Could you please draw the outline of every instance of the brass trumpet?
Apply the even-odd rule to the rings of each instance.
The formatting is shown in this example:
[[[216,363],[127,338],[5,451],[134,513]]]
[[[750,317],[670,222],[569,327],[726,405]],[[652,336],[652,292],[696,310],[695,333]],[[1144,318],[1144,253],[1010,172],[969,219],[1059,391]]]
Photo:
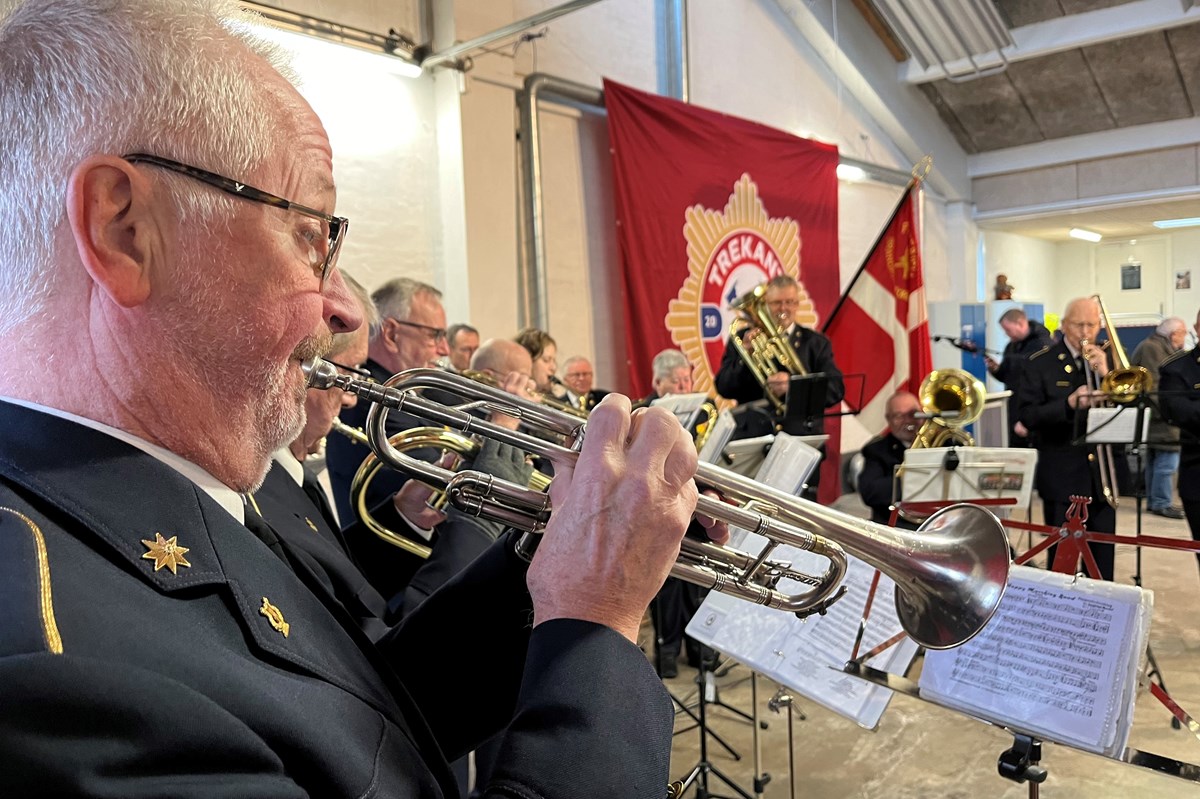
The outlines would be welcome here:
[[[896,582],[896,607],[903,628],[921,645],[938,650],[962,644],[981,630],[995,612],[1006,587],[1009,559],[1007,539],[997,518],[979,506],[955,505],[936,513],[916,532],[903,531],[851,517],[760,484],[704,462],[697,469],[696,482],[744,505],[730,505],[702,494],[696,512],[768,538],[768,542],[756,555],[684,538],[679,558],[670,572],[676,577],[763,605],[803,615],[822,612],[846,590],[838,588],[847,568],[846,551],[884,572]],[[430,369],[414,369],[396,375],[381,384],[342,375],[329,363],[317,359],[303,364],[311,388],[341,388],[371,402],[366,434],[380,460],[429,484],[443,487],[454,506],[534,534],[543,530],[551,512],[550,496],[473,471],[452,472],[395,451],[388,443],[384,425],[389,409],[400,410],[465,433],[477,433],[535,454],[564,461],[576,458],[586,430],[581,420],[460,377]],[[823,574],[813,576],[790,568],[790,564],[768,560],[773,550],[784,544],[822,556],[829,562]],[[505,413],[556,437],[562,443],[552,443],[481,420],[465,411],[474,407]],[[461,406],[445,406],[420,396],[422,389],[438,389],[465,398]],[[523,556],[531,558],[537,535],[525,535],[518,547]],[[785,579],[800,585],[796,594],[785,594],[776,587]]]

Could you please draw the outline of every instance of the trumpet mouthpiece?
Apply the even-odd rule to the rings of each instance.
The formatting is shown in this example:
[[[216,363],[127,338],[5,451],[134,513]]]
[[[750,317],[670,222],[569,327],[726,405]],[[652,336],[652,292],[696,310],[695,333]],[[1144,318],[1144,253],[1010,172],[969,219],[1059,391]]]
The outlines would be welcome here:
[[[318,358],[305,360],[301,366],[303,372],[306,377],[308,387],[312,388],[327,389],[335,386],[338,375],[337,368],[325,360]]]

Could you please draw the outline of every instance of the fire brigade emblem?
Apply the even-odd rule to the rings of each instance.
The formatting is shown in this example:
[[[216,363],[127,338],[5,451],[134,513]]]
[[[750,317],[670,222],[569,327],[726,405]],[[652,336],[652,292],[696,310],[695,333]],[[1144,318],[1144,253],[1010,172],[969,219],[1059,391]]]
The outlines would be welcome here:
[[[688,272],[676,298],[670,302],[664,322],[674,342],[694,365],[694,391],[713,393],[713,378],[719,367],[731,323],[737,315],[729,308],[733,300],[773,277],[784,273],[799,280],[801,239],[798,224],[793,218],[771,218],[758,194],[758,187],[748,174],[742,174],[723,210],[712,210],[696,204],[686,209],[683,233],[687,242]],[[814,305],[802,282],[799,288],[801,305],[795,316],[796,323],[809,327],[817,326],[818,318]]]

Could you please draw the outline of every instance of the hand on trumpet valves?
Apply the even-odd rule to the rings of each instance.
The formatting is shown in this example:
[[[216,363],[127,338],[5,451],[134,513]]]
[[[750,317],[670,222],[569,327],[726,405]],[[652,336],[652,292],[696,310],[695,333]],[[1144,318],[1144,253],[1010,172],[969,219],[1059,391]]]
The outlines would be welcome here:
[[[763,331],[757,327],[751,327],[742,338],[742,342],[748,354],[754,354],[756,345],[756,340],[763,335]]]
[[[410,478],[392,497],[393,504],[397,511],[409,524],[422,531],[431,531],[447,517],[443,512],[431,507],[428,503],[433,493],[433,488]]]
[[[592,411],[577,462],[555,460],[555,477],[550,488],[553,511],[528,572],[527,582],[534,604],[534,626],[558,618],[580,619],[608,626],[635,643],[643,614],[677,560],[683,535],[694,512],[698,494],[694,479],[698,460],[691,438],[672,414],[661,408],[645,408],[631,414],[629,399],[610,393]]]

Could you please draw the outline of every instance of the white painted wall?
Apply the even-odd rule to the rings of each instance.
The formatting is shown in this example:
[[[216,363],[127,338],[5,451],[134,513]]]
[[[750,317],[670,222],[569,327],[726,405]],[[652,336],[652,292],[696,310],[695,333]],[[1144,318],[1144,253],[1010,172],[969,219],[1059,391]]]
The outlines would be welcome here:
[[[342,265],[372,287],[399,273],[430,281],[444,288],[449,321],[471,321],[487,336],[510,336],[517,327],[517,266],[521,241],[515,95],[525,75],[534,70],[597,87],[603,75],[651,92],[660,83],[656,4],[647,0],[608,0],[548,23],[546,36],[514,50],[509,43],[490,54],[475,54],[473,69],[464,76],[444,70],[418,79],[376,79],[368,68],[337,68],[330,60],[301,65],[310,99],[331,130],[339,188],[339,211],[353,218]],[[829,65],[772,0],[732,3],[722,0],[691,0],[689,5],[690,83],[692,102],[834,143],[852,157],[901,169],[910,167],[881,125],[839,83]],[[561,355],[593,353],[601,385],[624,387],[629,368],[619,336],[623,325],[604,117],[543,105],[543,148],[551,324]],[[279,5],[380,32],[395,26],[424,37],[435,31],[437,49],[560,4],[562,0],[437,0],[426,31],[419,31],[421,0],[396,3],[350,0],[288,0]],[[960,202],[948,207],[935,196],[924,206],[925,277],[932,299],[948,299],[972,284],[975,231]],[[871,184],[841,185],[840,237],[842,283],[849,279],[895,204],[899,188]],[[962,153],[934,158],[954,169]],[[858,26],[844,21],[843,32]]]
[[[984,231],[983,235],[986,257],[984,276],[984,283],[987,294],[983,299],[988,300],[993,299],[992,289],[999,274],[1004,274],[1015,289],[1013,299],[1024,302],[1043,302],[1051,312],[1058,308],[1055,286],[1050,278],[1057,270],[1058,248],[1054,243],[1004,232]]]

